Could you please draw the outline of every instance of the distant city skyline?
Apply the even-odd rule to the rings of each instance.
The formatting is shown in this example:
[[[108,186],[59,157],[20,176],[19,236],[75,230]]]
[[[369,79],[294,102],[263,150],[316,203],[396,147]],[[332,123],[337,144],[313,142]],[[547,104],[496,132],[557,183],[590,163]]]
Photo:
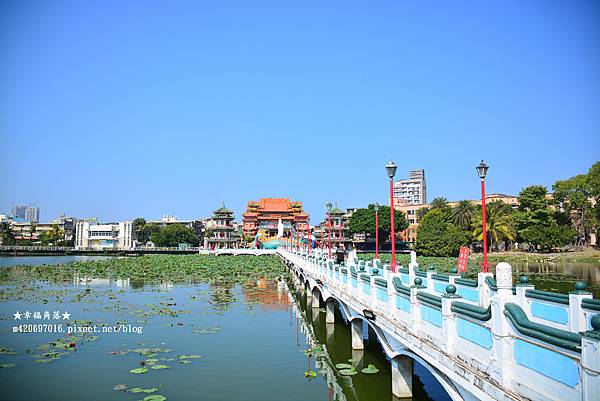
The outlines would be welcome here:
[[[554,181],[585,173],[600,156],[600,2],[574,0],[569,2],[519,1],[426,4],[386,1],[374,4],[363,2],[200,2],[81,2],[67,0],[57,3],[4,1],[0,3],[0,142],[2,146],[0,208],[8,214],[12,202],[36,201],[46,222],[62,213],[81,217],[96,216],[102,221],[118,221],[143,216],[154,219],[168,213],[183,219],[206,217],[224,201],[239,220],[248,200],[271,196],[301,200],[314,225],[323,218],[328,200],[344,208],[364,206],[371,202],[387,203],[389,188],[384,166],[391,157],[398,165],[398,178],[422,167],[427,173],[427,201],[442,195],[450,200],[478,198],[480,184],[474,168],[483,158],[489,166],[487,191],[517,195],[522,187],[539,183],[550,188]]]
[[[180,221],[187,221],[199,219],[209,219],[214,211],[224,205],[228,208],[233,210],[235,215],[235,219],[237,223],[242,223],[242,216],[246,211],[247,203],[250,199],[245,202],[244,206],[241,210],[237,210],[228,203],[227,200],[223,200],[213,207],[203,213],[201,212],[190,215],[182,215],[171,212],[165,212],[159,215],[143,215],[125,216],[121,218],[106,219],[97,214],[84,215],[79,216],[61,211],[53,215],[48,215],[44,222],[53,220],[63,215],[81,219],[96,218],[101,222],[116,222],[128,220],[134,220],[135,218],[142,217],[149,221],[159,221],[164,218],[172,219],[176,219]],[[389,204],[389,192],[386,198],[376,200],[370,200],[363,204],[359,205],[345,205],[343,201],[328,200],[328,199],[323,200],[323,212],[317,220],[307,211],[310,217],[310,225],[317,225],[326,217],[325,204],[329,201],[344,210],[354,208],[365,208],[370,204],[379,203],[384,206]],[[552,193],[552,184],[557,180],[566,179],[571,177],[561,177],[552,181],[549,185],[539,183],[523,185],[517,192],[499,191],[487,191],[486,197],[497,195],[506,195],[518,197],[519,193],[522,188],[532,185],[543,185],[547,187],[549,192]],[[456,202],[462,200],[474,200],[479,201],[481,198],[480,193],[472,197],[466,197],[450,198],[441,194],[430,197],[428,195],[426,204],[429,204],[432,200],[438,197],[444,197],[450,202]],[[411,172],[420,171],[424,169],[417,168],[406,171],[404,175],[402,171],[398,170],[394,181],[397,182],[409,177]],[[263,198],[292,198],[284,195],[279,196],[275,195],[271,196],[257,196],[256,199]],[[0,214],[5,214],[9,217],[13,212],[4,212],[0,205]],[[587,170],[579,174],[586,174]],[[397,204],[399,198],[395,196]],[[488,179],[485,186],[489,185]],[[11,208],[15,206],[13,201]],[[39,207],[37,207],[39,216]],[[303,202],[299,198],[298,201]]]

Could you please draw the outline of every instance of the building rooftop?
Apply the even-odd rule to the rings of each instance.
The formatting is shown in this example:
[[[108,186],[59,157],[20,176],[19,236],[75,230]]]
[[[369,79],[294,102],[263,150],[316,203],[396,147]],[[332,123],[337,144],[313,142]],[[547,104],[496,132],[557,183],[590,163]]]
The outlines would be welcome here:
[[[221,207],[213,212],[215,214],[232,214],[235,213],[231,210],[225,207],[224,201]]]
[[[266,211],[289,211],[291,208],[291,203],[289,198],[261,198],[259,204],[259,209]]]

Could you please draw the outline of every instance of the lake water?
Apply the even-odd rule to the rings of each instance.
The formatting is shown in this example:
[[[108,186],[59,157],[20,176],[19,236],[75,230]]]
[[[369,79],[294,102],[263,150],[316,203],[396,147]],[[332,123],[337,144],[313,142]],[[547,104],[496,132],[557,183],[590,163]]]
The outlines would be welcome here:
[[[595,298],[600,298],[600,265],[592,263],[570,263],[532,262],[528,263],[522,262],[512,263],[513,271],[513,277],[517,280],[520,275],[527,275],[532,283],[538,289],[548,291],[567,293],[575,290],[575,281],[583,281],[587,283],[587,290],[593,293]]]
[[[537,289],[551,291],[567,293],[574,290],[575,282],[579,280],[586,282],[588,286],[587,290],[593,293],[595,298],[600,298],[600,265],[591,263],[564,263],[542,262],[513,262],[510,264],[514,267],[513,276],[515,283],[520,275],[528,275],[531,281]],[[110,256],[88,256],[62,255],[60,256],[0,256],[0,268],[3,267],[21,265],[41,265],[45,264],[50,265],[81,261],[100,260],[110,258]]]
[[[70,263],[78,261],[89,261],[106,259],[112,256],[90,256],[68,255],[61,255],[59,256],[0,256],[0,268],[19,265],[53,265],[66,263]]]
[[[243,285],[209,284],[146,285],[125,280],[111,281],[77,277],[70,283],[53,285],[34,283],[24,286],[3,285],[0,299],[0,372],[0,400],[138,400],[150,395],[161,395],[170,400],[344,400],[378,401],[392,400],[390,366],[375,339],[367,340],[364,352],[352,352],[349,326],[338,316],[335,325],[326,325],[324,311],[307,310],[304,296],[288,290],[286,282],[251,281]],[[20,322],[12,316],[17,313],[49,311],[50,319],[35,322],[62,326],[66,330],[76,323],[81,327],[95,327],[100,332],[67,336],[63,333],[15,333],[12,328]],[[449,400],[441,387],[430,374],[417,364],[414,379],[415,400]],[[341,376],[334,367],[335,363],[347,363],[352,357],[359,369],[372,363],[381,371],[372,375]],[[116,333],[101,332],[114,325],[132,330]],[[309,359],[304,351],[317,345],[321,351]],[[315,378],[307,379],[304,374],[309,364],[312,370],[319,372]],[[114,388],[145,389],[155,393],[134,393]],[[140,368],[149,370],[137,375],[129,371]],[[53,311],[60,312],[60,319],[54,319]],[[62,318],[65,312],[71,315],[68,321]]]

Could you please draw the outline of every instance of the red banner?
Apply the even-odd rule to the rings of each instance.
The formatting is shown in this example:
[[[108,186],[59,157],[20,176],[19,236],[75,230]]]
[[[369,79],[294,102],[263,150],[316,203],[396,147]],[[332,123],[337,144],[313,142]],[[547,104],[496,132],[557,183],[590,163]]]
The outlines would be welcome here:
[[[469,248],[465,246],[461,246],[459,255],[458,260],[458,264],[457,269],[459,273],[463,272],[467,272],[466,271],[468,260],[469,252]]]

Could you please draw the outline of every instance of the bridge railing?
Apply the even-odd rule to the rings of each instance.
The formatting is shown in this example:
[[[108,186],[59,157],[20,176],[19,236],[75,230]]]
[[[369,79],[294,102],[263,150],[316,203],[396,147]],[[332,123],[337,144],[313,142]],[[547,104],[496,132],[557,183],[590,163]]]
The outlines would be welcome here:
[[[501,262],[496,268],[496,277],[489,273],[480,273],[477,280],[465,279],[456,274],[440,274],[432,269],[425,271],[419,270],[415,254],[408,268],[401,268],[395,273],[388,271],[385,265],[380,270],[374,262],[352,261],[347,265],[338,265],[320,253],[307,259],[305,254],[288,253],[294,262],[303,266],[309,274],[329,288],[338,289],[360,303],[361,307],[404,327],[409,332],[434,345],[447,354],[460,358],[474,368],[488,375],[505,388],[514,390],[524,397],[536,399],[592,400],[600,394],[600,301],[584,290],[586,284],[579,282],[569,295],[536,290],[523,276],[517,285],[513,286],[511,265]]]

